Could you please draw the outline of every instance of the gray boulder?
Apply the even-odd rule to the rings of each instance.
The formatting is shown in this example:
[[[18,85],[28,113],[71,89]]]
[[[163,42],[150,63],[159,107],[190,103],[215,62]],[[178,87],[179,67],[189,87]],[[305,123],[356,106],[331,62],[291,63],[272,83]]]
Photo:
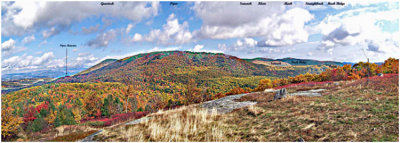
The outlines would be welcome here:
[[[282,89],[276,91],[276,95],[274,96],[274,100],[276,100],[281,99],[286,97],[287,92],[286,88],[282,88]]]

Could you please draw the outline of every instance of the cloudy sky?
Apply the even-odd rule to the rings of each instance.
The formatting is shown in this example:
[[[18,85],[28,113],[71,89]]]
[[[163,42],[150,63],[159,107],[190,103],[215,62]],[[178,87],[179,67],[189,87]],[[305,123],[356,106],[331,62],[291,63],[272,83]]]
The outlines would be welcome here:
[[[172,50],[181,50],[215,52],[219,52],[243,58],[265,57],[272,58],[283,58],[288,57],[352,62],[365,61],[363,50],[372,62],[381,62],[389,57],[399,58],[399,2],[353,3],[346,2],[346,6],[309,6],[302,2],[294,2],[292,6],[284,6],[282,2],[269,2],[263,6],[254,4],[250,6],[242,6],[237,2],[180,2],[175,6],[171,6],[169,2],[114,2],[113,6],[107,5],[101,6],[99,2],[25,2],[1,2],[1,52],[2,73],[9,73],[47,69],[62,68],[65,64],[65,49],[59,44],[76,44],[76,48],[68,48],[69,55],[68,63],[70,67],[87,67],[107,58],[120,58],[146,52]]]

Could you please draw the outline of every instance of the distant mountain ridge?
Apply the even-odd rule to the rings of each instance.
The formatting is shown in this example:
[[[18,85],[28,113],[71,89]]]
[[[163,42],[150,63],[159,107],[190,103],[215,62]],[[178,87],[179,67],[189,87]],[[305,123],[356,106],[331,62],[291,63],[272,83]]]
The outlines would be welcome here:
[[[331,65],[342,66],[345,64],[341,62],[329,61],[321,61],[309,59],[300,59],[287,57],[287,58],[280,59],[262,58],[245,59],[243,59],[251,62],[255,60],[264,61],[278,61],[287,63],[291,65]]]
[[[27,72],[22,73],[18,73],[2,74],[1,80],[3,81],[16,80],[34,78],[56,78],[65,76],[65,68],[60,68],[56,69],[42,70],[37,71]],[[85,68],[70,68],[72,69],[68,69],[69,76],[70,75],[72,75],[81,71],[85,70]]]

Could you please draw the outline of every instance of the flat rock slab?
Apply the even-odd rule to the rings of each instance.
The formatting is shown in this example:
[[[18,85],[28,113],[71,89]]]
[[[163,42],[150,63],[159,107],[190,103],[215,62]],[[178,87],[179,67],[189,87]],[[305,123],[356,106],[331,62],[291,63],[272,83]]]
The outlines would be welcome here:
[[[200,107],[209,109],[210,113],[213,109],[216,109],[218,114],[223,114],[231,112],[235,109],[236,109],[252,105],[256,104],[258,102],[249,102],[251,101],[239,102],[233,100],[238,99],[248,94],[237,94],[239,95],[234,95],[228,96],[215,100],[208,101],[203,103]]]
[[[325,91],[327,89],[315,89],[317,90],[313,90],[301,91],[289,94],[289,96],[308,96],[310,97],[321,96],[323,95],[319,92]]]
[[[151,117],[142,117],[144,118],[137,119],[133,121],[127,123],[124,125],[131,125],[138,124],[144,121],[151,119]]]

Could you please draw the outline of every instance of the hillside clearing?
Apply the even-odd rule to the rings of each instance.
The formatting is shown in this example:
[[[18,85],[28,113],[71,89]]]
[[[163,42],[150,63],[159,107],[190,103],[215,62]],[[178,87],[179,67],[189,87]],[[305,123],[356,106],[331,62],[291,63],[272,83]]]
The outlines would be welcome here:
[[[233,112],[221,115],[215,114],[215,110],[212,114],[207,114],[206,110],[194,105],[164,112],[159,112],[150,119],[138,124],[109,129],[94,137],[94,140],[103,141],[295,141],[301,138],[307,141],[398,141],[399,128],[398,103],[398,75],[390,77],[382,77],[370,79],[367,86],[366,79],[354,81],[341,82],[337,85],[329,83],[323,85],[305,86],[297,86],[288,88],[289,93],[313,89],[328,89],[322,92],[322,97],[291,96],[277,101],[271,101],[275,93],[252,93],[242,97],[237,101],[250,101],[257,102],[256,105],[234,110]]]

